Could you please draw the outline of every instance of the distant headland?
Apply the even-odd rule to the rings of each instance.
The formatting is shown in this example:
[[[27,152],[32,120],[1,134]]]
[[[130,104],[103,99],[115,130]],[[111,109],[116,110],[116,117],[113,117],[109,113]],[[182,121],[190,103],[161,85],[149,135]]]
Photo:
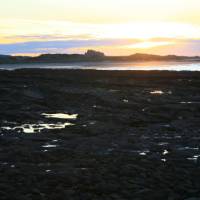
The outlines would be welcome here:
[[[148,54],[143,54],[137,53],[132,55],[126,56],[107,56],[103,53],[98,51],[93,50],[89,50],[84,54],[43,54],[36,57],[22,56],[20,56],[0,55],[0,64],[11,64],[32,63],[59,63],[80,62],[102,62],[106,61],[115,62],[146,61],[200,61],[200,57],[198,56],[192,57],[184,56],[170,55],[164,56]]]

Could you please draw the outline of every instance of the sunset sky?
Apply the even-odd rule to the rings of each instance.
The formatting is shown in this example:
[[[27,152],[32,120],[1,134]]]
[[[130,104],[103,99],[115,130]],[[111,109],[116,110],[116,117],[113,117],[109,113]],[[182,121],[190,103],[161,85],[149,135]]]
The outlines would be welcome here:
[[[189,56],[200,55],[200,0],[103,0],[24,0],[2,0],[0,8],[0,54],[25,55],[35,55],[43,53],[82,53],[89,49],[104,51],[108,55],[127,55],[136,53],[146,53],[166,55],[166,54],[189,55]]]

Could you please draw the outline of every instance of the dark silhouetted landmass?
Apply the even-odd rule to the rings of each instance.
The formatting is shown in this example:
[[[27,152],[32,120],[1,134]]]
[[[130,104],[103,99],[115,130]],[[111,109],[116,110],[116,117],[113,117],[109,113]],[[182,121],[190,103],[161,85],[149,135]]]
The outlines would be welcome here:
[[[22,56],[18,56],[0,55],[0,64],[10,64],[31,63],[56,63],[77,62],[100,62],[107,61],[116,62],[120,61],[124,62],[131,61],[200,61],[200,57],[199,56],[193,57],[182,56],[170,55],[165,56],[146,54],[141,54],[137,53],[132,55],[126,56],[106,56],[104,53],[92,50],[88,50],[85,54],[43,54],[39,56],[35,57]]]

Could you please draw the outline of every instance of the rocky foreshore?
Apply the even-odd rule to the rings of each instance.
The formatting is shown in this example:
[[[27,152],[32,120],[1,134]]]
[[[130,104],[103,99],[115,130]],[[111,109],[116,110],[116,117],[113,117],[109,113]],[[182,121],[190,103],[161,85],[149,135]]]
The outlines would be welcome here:
[[[200,200],[200,194],[200,72],[134,71],[109,71],[75,70],[26,69],[11,71],[0,70],[0,200],[119,200]]]

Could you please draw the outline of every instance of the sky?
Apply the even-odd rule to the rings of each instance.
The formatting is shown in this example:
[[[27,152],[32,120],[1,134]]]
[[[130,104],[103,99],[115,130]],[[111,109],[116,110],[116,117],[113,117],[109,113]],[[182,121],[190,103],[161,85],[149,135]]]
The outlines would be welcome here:
[[[21,0],[0,0],[1,5],[0,10],[0,54],[19,55],[36,55],[46,53],[83,53],[88,49],[92,49],[102,51],[107,55],[128,55],[136,53],[145,53],[165,55],[171,54],[193,56],[200,55],[200,0],[101,0]]]

